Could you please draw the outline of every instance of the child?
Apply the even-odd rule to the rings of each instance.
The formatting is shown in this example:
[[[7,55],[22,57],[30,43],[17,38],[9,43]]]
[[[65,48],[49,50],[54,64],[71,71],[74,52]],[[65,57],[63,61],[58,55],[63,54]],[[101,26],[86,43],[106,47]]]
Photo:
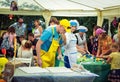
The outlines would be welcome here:
[[[106,60],[108,61],[106,62],[111,64],[111,69],[108,76],[108,80],[110,80],[112,82],[120,82],[120,56],[119,47],[117,43],[113,43],[111,47],[112,53],[108,56],[105,57],[104,55],[103,58],[109,58]]]

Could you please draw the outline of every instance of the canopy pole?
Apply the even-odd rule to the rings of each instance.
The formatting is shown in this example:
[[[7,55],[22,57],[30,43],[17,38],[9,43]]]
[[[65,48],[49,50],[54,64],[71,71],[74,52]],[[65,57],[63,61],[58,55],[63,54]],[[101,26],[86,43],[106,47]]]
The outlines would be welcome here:
[[[45,20],[46,27],[48,27],[51,16],[51,12],[49,10],[45,10],[44,12],[43,10],[43,16]]]
[[[102,27],[103,19],[102,11],[98,10],[100,11],[97,11],[97,25]]]
[[[110,17],[107,19],[109,20],[109,24],[108,35],[111,36],[111,30],[110,32],[111,27],[111,23],[113,19],[114,18]]]

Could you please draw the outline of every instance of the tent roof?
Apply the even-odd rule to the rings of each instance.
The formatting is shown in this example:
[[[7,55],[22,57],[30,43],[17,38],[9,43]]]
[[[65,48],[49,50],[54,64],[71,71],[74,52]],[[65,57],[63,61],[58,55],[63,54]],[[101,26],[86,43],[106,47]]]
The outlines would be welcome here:
[[[15,11],[10,11],[10,1],[13,1],[11,0],[0,0],[0,14],[11,14],[9,13],[24,15],[41,15],[43,11],[48,10],[52,13],[53,16],[97,16],[97,12],[95,11],[105,11],[117,9],[116,11],[118,11],[113,13],[117,13],[117,15],[120,15],[119,12],[120,14],[120,0],[103,0],[105,1],[101,0],[16,0],[18,3],[19,11],[13,12]],[[21,12],[25,12],[26,13],[21,13]]]
[[[113,8],[119,8],[120,6],[120,0],[67,0],[70,1],[83,5],[94,9],[105,10]]]

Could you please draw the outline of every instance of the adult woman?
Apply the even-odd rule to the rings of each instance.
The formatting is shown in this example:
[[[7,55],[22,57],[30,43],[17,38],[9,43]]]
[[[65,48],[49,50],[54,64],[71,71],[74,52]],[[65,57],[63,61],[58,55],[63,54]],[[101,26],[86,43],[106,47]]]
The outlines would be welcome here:
[[[77,23],[73,20],[71,21],[70,22],[71,30],[70,31],[72,32],[66,32],[65,34],[66,38],[65,42],[66,44],[64,46],[65,50],[64,53],[65,57],[64,55],[64,60],[65,62],[64,63],[65,67],[70,68],[74,66],[76,64],[77,60],[77,51],[76,44],[77,40],[74,34],[73,33],[77,28]],[[69,29],[70,29],[70,28],[69,27]]]
[[[35,29],[33,33],[36,39],[39,39],[41,35],[43,30],[41,26],[40,25],[40,21],[38,20],[36,20],[34,21]]]
[[[78,38],[77,43],[77,48],[78,52],[79,52],[84,55],[85,54],[90,54],[90,52],[88,50],[86,38],[86,33],[84,33],[88,31],[88,29],[84,26],[79,26],[78,31],[79,29],[79,33],[76,34],[77,40]]]
[[[99,26],[95,26],[93,29],[93,37],[92,35],[90,39],[91,41],[92,49],[92,53],[95,57],[97,55],[98,45],[98,35],[96,35],[95,31],[99,28],[101,28]]]
[[[101,56],[108,51],[109,51],[110,47],[111,43],[112,45],[112,40],[110,36],[105,33],[107,32],[102,29],[100,28],[96,30],[96,34],[98,35],[98,47],[97,56],[100,56],[101,54]]]
[[[3,49],[7,50],[6,54],[7,52],[7,57],[8,55],[12,57],[14,53],[13,51],[14,49],[14,40],[16,37],[16,35],[14,27],[9,27],[6,33],[4,34],[3,39],[1,46],[1,49]]]
[[[32,45],[30,41],[24,40],[23,39],[22,44],[19,48],[18,51],[18,55],[16,55],[20,58],[32,58],[33,56],[32,49]]]
[[[16,39],[16,35],[14,27],[9,27],[6,33],[3,37],[4,38],[8,37],[10,48],[13,48],[13,45],[14,41],[13,43],[14,39],[15,37]]]

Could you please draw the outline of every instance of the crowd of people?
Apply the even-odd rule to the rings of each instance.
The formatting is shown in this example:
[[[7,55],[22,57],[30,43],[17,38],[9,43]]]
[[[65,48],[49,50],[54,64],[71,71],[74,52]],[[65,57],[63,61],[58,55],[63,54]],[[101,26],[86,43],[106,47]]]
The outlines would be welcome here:
[[[1,50],[0,53],[5,55],[7,58],[12,57],[14,56],[14,50],[17,50],[16,57],[21,58],[31,58],[31,57],[37,61],[37,65],[44,68],[46,67],[50,67],[59,66],[59,62],[56,66],[56,61],[61,60],[63,59],[65,67],[70,68],[77,64],[77,57],[79,53],[83,55],[92,54],[92,56],[103,58],[106,58],[108,63],[109,61],[111,64],[111,71],[109,75],[109,80],[113,81],[115,79],[119,80],[120,74],[120,60],[119,62],[120,56],[120,22],[118,25],[118,33],[113,36],[115,37],[111,38],[102,27],[98,26],[94,26],[93,30],[93,34],[89,39],[90,43],[88,47],[88,45],[86,36],[86,32],[88,31],[87,27],[83,26],[80,26],[78,21],[76,20],[72,20],[68,21],[67,19],[63,19],[59,21],[54,17],[52,17],[50,21],[50,24],[44,31],[41,25],[39,20],[35,20],[34,23],[35,27],[33,31],[27,35],[26,34],[26,25],[21,17],[20,19],[19,17],[18,21],[11,25],[9,27],[7,31],[8,32],[3,33],[0,40],[0,46]],[[64,52],[62,52],[62,49],[64,49]],[[16,45],[15,42],[15,41],[17,41]],[[114,75],[113,73],[114,71]]]

